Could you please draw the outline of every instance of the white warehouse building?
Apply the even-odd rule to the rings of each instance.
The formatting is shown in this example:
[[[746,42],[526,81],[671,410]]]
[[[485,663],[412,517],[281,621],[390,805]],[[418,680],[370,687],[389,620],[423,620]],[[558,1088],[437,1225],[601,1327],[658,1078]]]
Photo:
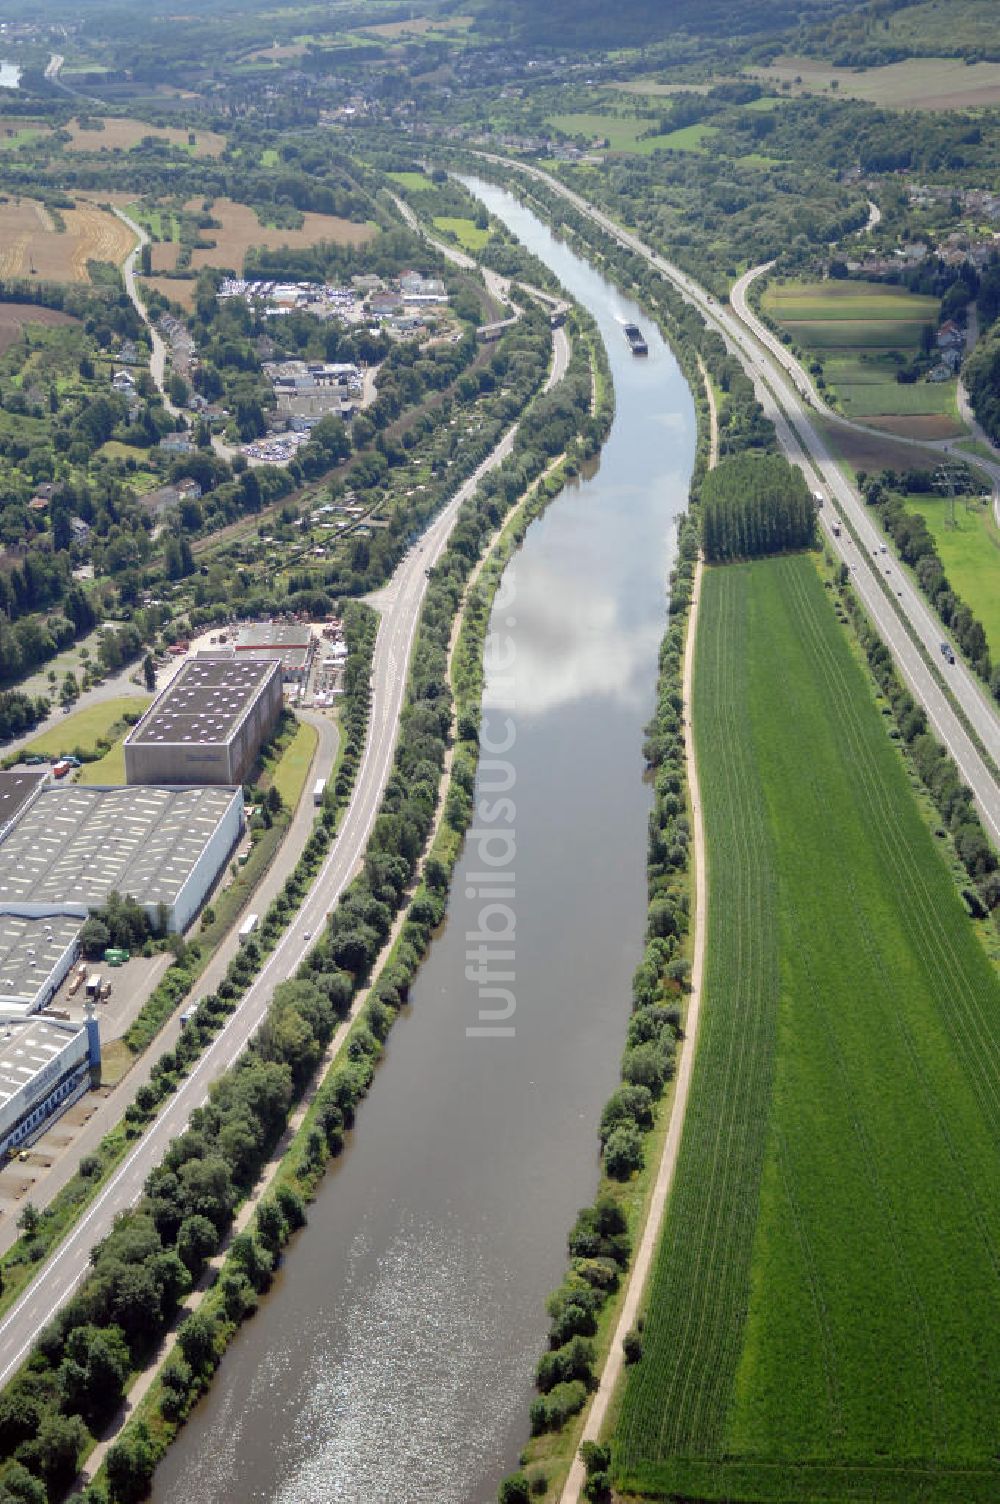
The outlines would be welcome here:
[[[0,913],[0,1021],[21,1018],[38,1011],[49,1003],[71,968],[77,954],[78,940],[82,922],[79,917],[58,912],[36,916],[26,916]]]
[[[54,1117],[86,1093],[90,1086],[92,1071],[100,1065],[100,1048],[97,1021],[90,1016],[83,1026],[46,1018],[35,1018],[23,1023],[9,1024],[0,1031],[0,1158],[32,1142]]]
[[[44,789],[0,840],[0,915],[39,920],[56,914],[84,920],[92,909],[101,907],[112,890],[139,902],[155,923],[164,909],[168,930],[183,931],[198,911],[244,829],[242,789],[222,786],[112,787],[74,785]]]

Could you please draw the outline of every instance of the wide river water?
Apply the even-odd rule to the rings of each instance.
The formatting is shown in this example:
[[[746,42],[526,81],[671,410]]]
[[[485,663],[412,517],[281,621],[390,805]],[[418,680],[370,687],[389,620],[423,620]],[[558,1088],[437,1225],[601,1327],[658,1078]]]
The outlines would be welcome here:
[[[534,1365],[546,1339],[545,1297],[565,1272],[566,1235],[578,1208],[593,1198],[598,1170],[596,1129],[602,1104],[614,1086],[630,1003],[630,979],[642,949],[649,790],[643,779],[642,734],[653,708],[658,644],[665,626],[665,585],[693,460],[695,425],[691,397],[671,353],[649,320],[505,191],[478,181],[474,190],[596,318],[609,351],[617,397],[615,423],[597,469],[554,500],[509,565],[492,622],[503,643],[487,683],[484,730],[511,768],[480,771],[495,789],[508,778],[513,809],[485,828],[512,830],[517,854],[470,840],[456,871],[448,919],[413,988],[412,1007],[397,1023],[346,1152],[332,1168],[268,1298],[228,1351],[215,1383],[155,1475],[154,1504],[328,1504],[486,1504],[527,1438]],[[479,1034],[479,985],[465,976],[471,934],[512,921],[497,910],[481,923],[488,898],[475,874],[510,855],[499,871],[516,931],[512,946],[514,1010],[502,1034]],[[621,328],[628,319],[640,323],[649,343],[648,359],[632,357]]]

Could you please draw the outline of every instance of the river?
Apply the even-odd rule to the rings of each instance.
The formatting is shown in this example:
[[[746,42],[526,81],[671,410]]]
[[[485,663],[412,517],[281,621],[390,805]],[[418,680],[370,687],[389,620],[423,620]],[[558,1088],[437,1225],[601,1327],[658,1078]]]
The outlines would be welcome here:
[[[664,589],[693,460],[695,426],[692,400],[675,361],[649,319],[502,189],[476,183],[481,198],[596,317],[609,351],[617,395],[617,417],[598,466],[552,502],[508,567],[492,623],[504,642],[487,686],[483,729],[511,769],[480,769],[495,790],[509,776],[514,811],[512,828],[517,852],[501,870],[515,927],[511,1018],[484,1036],[477,983],[466,979],[468,936],[512,922],[498,910],[484,920],[487,897],[476,874],[505,851],[470,841],[456,871],[448,919],[413,988],[412,1006],[396,1025],[349,1147],[327,1176],[304,1231],[289,1249],[273,1292],[233,1343],[207,1396],[156,1473],[153,1500],[243,1504],[485,1504],[527,1437],[534,1364],[546,1341],[545,1297],[564,1275],[567,1231],[578,1208],[593,1198],[598,1172],[596,1129],[602,1104],[614,1086],[630,1003],[630,978],[642,948],[649,790],[642,777],[642,731],[653,709],[658,644],[665,625]],[[621,329],[626,320],[639,322],[649,341],[648,359],[632,357]]]

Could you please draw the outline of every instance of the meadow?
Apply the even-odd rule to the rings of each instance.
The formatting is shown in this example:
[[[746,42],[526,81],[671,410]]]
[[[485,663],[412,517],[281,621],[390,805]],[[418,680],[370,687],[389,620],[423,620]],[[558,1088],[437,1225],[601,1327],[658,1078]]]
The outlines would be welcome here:
[[[703,584],[693,711],[709,847],[709,939],[702,1030],[677,1176],[648,1292],[642,1358],[626,1380],[615,1440],[615,1479],[623,1491],[711,1499],[984,1503],[1000,1496],[995,1424],[1000,1392],[1000,986],[912,792],[907,775],[809,556],[710,569]]]
[[[859,70],[835,67],[825,62],[803,57],[783,57],[768,67],[753,70],[755,77],[770,87],[783,87],[792,95],[835,92],[842,97],[864,100],[884,109],[931,111],[993,106],[1000,102],[1000,63],[983,61],[969,62],[960,57],[916,57],[874,68]],[[945,25],[953,0],[940,13]]]
[[[305,722],[299,722],[293,737],[281,753],[270,780],[280,793],[285,808],[292,811],[296,808],[301,797],[307,776],[311,767],[319,737],[316,727]]]
[[[152,701],[149,695],[132,694],[101,701],[72,712],[50,729],[31,741],[24,749],[24,755],[39,754],[50,757],[72,752],[78,747],[89,753],[96,751],[101,740],[113,740],[119,730],[124,737],[124,716],[141,714]]]
[[[489,239],[489,230],[481,228],[470,218],[447,216],[436,216],[432,222],[437,229],[447,234],[452,235],[461,247],[472,254],[476,254],[485,246]]]
[[[947,576],[954,589],[983,625],[992,657],[1000,663],[1000,532],[993,518],[991,505],[975,501],[968,507],[965,498],[960,496],[955,499],[953,527],[950,520],[948,498],[935,495],[914,495],[907,498],[908,509],[923,516],[934,539]]]
[[[765,312],[792,336],[799,348],[821,359],[824,379],[846,417],[886,428],[907,437],[948,438],[964,432],[956,412],[956,381],[898,383],[895,371],[919,353],[924,327],[938,324],[939,301],[885,283],[830,279],[820,282],[777,281],[765,288],[762,303]]]
[[[385,177],[391,177],[392,182],[397,183],[409,193],[430,193],[434,185],[426,173],[386,173]]]
[[[648,155],[661,148],[685,151],[701,151],[705,139],[716,133],[716,128],[702,122],[664,134],[645,136],[653,124],[650,120],[626,115],[609,115],[594,112],[555,114],[547,118],[547,124],[571,137],[581,136],[589,143],[595,140],[607,140],[609,151],[642,155]]]

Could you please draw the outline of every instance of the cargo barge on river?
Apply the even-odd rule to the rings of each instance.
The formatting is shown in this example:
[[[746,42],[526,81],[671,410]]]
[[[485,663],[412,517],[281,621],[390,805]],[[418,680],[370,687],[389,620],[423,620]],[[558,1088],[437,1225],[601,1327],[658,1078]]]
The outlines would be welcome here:
[[[644,356],[648,354],[648,345],[639,327],[633,323],[627,323],[624,327],[624,334],[633,354],[637,356]]]

